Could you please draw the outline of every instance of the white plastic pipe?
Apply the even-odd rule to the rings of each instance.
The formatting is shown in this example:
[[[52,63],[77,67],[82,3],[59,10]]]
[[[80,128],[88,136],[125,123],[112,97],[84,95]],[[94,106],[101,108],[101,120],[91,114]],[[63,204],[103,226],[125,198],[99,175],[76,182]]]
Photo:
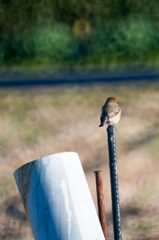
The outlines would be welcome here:
[[[64,152],[44,157],[24,165],[17,169],[14,173],[16,181],[30,224],[35,240],[105,240],[95,208],[93,202],[86,180],[78,154],[74,152]]]

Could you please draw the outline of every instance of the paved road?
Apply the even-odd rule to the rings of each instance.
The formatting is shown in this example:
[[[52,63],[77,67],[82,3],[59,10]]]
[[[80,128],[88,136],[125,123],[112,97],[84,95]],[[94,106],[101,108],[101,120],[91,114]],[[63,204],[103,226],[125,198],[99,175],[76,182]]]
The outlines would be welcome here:
[[[131,81],[146,80],[154,80],[159,78],[159,63],[154,63],[148,64],[143,63],[139,64],[127,64],[100,66],[91,66],[69,67],[45,67],[39,68],[41,67],[23,68],[0,68],[0,87],[14,87],[27,86],[48,85],[72,84],[76,83],[79,84],[99,83],[106,82],[123,81],[127,82]]]

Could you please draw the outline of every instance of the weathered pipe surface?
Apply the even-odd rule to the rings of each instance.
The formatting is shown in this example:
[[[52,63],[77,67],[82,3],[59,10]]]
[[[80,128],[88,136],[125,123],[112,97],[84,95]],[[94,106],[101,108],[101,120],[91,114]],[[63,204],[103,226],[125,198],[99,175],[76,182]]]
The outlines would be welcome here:
[[[78,154],[73,152],[64,152],[47,156],[24,165],[17,169],[14,173],[15,178],[30,224],[35,240],[105,240],[102,230],[87,183],[80,161]]]
[[[114,240],[122,240],[121,225],[120,207],[119,196],[118,178],[117,163],[116,144],[116,127],[115,125],[111,125],[107,127],[108,136],[108,140],[109,158],[110,173],[111,187],[112,204],[113,220],[114,236]]]
[[[104,201],[103,185],[102,172],[101,170],[100,170],[96,171],[94,171],[96,179],[96,184],[97,194],[98,210],[99,217],[103,232],[106,240],[108,239],[107,226],[106,217]]]

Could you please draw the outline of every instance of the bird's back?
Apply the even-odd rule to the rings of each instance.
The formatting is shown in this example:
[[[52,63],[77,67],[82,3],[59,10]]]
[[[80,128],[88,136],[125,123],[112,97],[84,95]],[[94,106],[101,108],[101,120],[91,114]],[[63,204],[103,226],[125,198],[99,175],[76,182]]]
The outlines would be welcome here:
[[[105,115],[106,116],[109,118],[110,118],[114,116],[119,112],[119,108],[118,104],[111,102],[106,103],[103,107],[102,110],[102,111]]]

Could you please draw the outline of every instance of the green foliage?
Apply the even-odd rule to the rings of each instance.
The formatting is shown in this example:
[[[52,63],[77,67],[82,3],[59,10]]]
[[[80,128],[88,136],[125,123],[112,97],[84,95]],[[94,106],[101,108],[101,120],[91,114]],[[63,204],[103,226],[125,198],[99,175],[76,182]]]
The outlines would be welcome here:
[[[98,23],[95,28],[92,38],[92,52],[95,59],[102,55],[106,58],[111,57],[124,57],[132,59],[136,59],[140,60],[143,57],[150,54],[150,53],[154,53],[159,50],[159,26],[157,22],[151,20],[151,19],[139,16],[130,16],[122,20],[117,21],[111,21],[108,23]]]
[[[159,35],[157,31],[158,30],[156,25],[150,19],[137,16],[133,16],[135,17],[130,17],[124,21],[122,19],[121,24],[122,25],[119,24],[118,30],[114,33],[114,37],[118,43],[120,47],[120,49],[123,49],[123,53],[127,54],[130,56],[134,55],[139,57],[142,55],[147,54],[151,51],[153,51],[157,50],[158,46],[158,39]]]
[[[53,27],[49,26],[47,27],[39,28],[35,29],[35,31],[33,35],[34,44],[35,48],[35,56],[38,58],[47,58],[52,59],[56,61],[66,61],[73,57],[75,45],[75,41],[71,30],[69,26],[60,24],[58,24]]]
[[[16,35],[14,39],[10,43],[10,41],[6,44],[4,61],[9,62],[10,60],[16,62],[14,63],[19,63],[25,59],[26,60],[34,59],[38,62],[45,62],[43,61],[52,62],[56,62],[67,61],[74,58],[74,54],[77,48],[77,44],[74,37],[70,27],[65,24],[56,24],[53,26],[50,25],[45,27],[41,26],[39,27],[33,26],[30,30],[26,30]],[[3,51],[3,55],[1,59],[3,59],[4,53]]]
[[[0,42],[0,64],[3,63],[4,55],[5,50],[3,42]]]
[[[82,0],[78,3],[74,0],[57,0],[53,1],[49,0],[37,0],[33,1],[29,0],[0,0],[0,65],[17,65],[30,63],[33,64],[41,64],[45,63],[50,64],[87,64],[93,63],[97,64],[106,63],[113,61],[121,62],[122,61],[132,61],[137,60],[142,61],[146,59],[158,59],[159,51],[159,2],[156,0],[148,1],[150,0],[113,0],[115,1],[107,0],[106,1],[96,0],[86,1]],[[81,43],[79,39],[75,38],[73,34],[73,25],[76,20],[82,18],[89,21],[91,25],[91,35],[85,42]]]

